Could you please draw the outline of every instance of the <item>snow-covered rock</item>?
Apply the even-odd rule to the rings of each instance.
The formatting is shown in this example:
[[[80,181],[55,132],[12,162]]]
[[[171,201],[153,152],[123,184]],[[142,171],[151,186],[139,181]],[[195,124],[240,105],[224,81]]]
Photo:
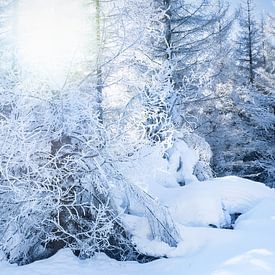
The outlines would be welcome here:
[[[232,176],[219,178],[201,182],[196,181],[184,187],[166,188],[160,185],[154,184],[151,185],[148,190],[151,195],[158,198],[161,203],[169,207],[171,213],[174,220],[181,224],[195,226],[207,226],[210,224],[218,226],[216,227],[224,226],[230,223],[230,214],[239,213],[245,213],[251,209],[265,198],[275,198],[275,191],[261,183],[255,182],[250,180]]]
[[[197,180],[197,179],[193,173],[195,165],[198,163],[199,157],[196,151],[192,149],[182,140],[178,139],[169,149],[165,148],[163,144],[157,144],[153,146],[146,146],[137,152],[131,157],[129,162],[123,162],[118,166],[121,172],[128,182],[130,182],[139,186],[143,189],[147,191],[149,187],[152,183],[156,183],[166,187],[176,187],[180,184],[187,184]]]

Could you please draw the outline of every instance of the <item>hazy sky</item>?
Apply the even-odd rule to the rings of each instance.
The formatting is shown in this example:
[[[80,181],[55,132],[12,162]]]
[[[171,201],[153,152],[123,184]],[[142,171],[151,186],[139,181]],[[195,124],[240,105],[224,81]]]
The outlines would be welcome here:
[[[275,7],[272,3],[272,0],[254,0],[254,1],[256,8],[257,12],[261,13],[263,11],[267,12],[271,14],[275,14]],[[242,2],[242,0],[229,0],[228,2],[232,3],[232,4],[237,6],[238,4]]]

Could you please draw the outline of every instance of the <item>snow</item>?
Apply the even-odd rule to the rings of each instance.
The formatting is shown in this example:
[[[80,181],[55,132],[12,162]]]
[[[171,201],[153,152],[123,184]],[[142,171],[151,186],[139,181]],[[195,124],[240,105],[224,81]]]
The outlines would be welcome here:
[[[98,254],[91,259],[81,260],[74,256],[70,250],[64,248],[51,258],[20,267],[0,261],[0,275],[74,275],[78,274],[85,275],[147,275],[151,274],[166,275],[170,274],[178,275],[275,275],[275,196],[273,190],[259,183],[235,177],[224,177],[200,183],[196,182],[183,187],[175,188],[162,186],[159,199],[167,204],[177,221],[182,240],[176,248],[172,248],[156,240],[143,242],[145,251],[148,247],[155,252],[161,251],[168,257],[144,264],[140,264],[136,262],[119,262],[109,258],[103,254]],[[237,211],[244,213],[237,219],[234,230],[207,227],[209,222],[221,222],[221,212],[225,208],[228,214]],[[129,228],[134,234],[137,239],[147,234],[149,230],[143,217],[129,216],[124,216],[128,222]]]
[[[213,224],[217,226],[223,226],[230,222],[230,218],[229,214],[240,213],[244,213],[249,210],[262,199],[274,196],[274,191],[262,184],[236,177],[224,177],[226,178],[221,178],[193,184],[185,187],[172,203],[171,207],[171,211],[176,220],[184,224],[188,224],[202,226]]]
[[[172,249],[169,245],[159,240],[155,239],[154,240],[150,239],[150,225],[148,224],[148,220],[144,217],[130,215],[126,215],[123,217],[123,221],[129,231],[133,235],[132,239],[138,248],[138,250],[142,253],[148,254],[152,256],[159,257],[161,257],[168,254]]]
[[[251,209],[254,205],[263,199],[274,195],[274,191],[263,184],[233,176],[212,179],[201,182],[193,175],[194,168],[199,159],[196,151],[192,149],[182,140],[178,139],[170,149],[166,150],[160,145],[151,147],[146,147],[132,156],[131,162],[126,163],[122,163],[120,168],[123,174],[130,183],[139,186],[150,195],[158,200],[163,205],[168,207],[174,220],[183,225],[198,226],[205,226],[214,225],[218,227],[226,226],[231,224],[231,219],[230,214],[240,213],[244,213]],[[180,187],[178,182],[184,182],[186,186]]]
[[[171,214],[176,221],[184,225],[199,226],[207,226],[211,224],[218,226],[223,226],[230,222],[230,214],[239,213],[244,213],[251,209],[256,204],[265,198],[274,197],[275,191],[264,185],[250,180],[232,176],[227,176],[229,177],[217,178],[202,182],[195,181],[191,184],[181,187],[167,188],[163,186],[153,183],[148,188],[149,194],[159,199],[161,203],[169,207]]]
[[[250,231],[253,227],[253,230],[258,230],[263,232],[271,230],[271,231],[275,232],[275,207],[274,198],[270,198],[264,200],[257,204],[257,207],[252,208],[251,210],[239,217],[237,221],[236,222],[235,229],[247,231]],[[269,226],[273,224],[273,227]]]
[[[174,144],[168,151],[167,149],[167,153],[169,156],[169,163],[168,170],[171,174],[176,173],[173,171],[176,171],[177,182],[181,182],[184,181],[186,185],[187,184],[189,183],[197,180],[195,176],[193,175],[193,171],[196,164],[199,160],[198,154],[191,148],[182,140],[178,139]]]
[[[194,167],[199,159],[198,153],[189,147],[187,145],[183,140],[178,139],[170,148],[165,148],[161,143],[154,146],[146,146],[137,152],[131,157],[129,162],[123,163],[119,167],[122,173],[128,181],[128,182],[136,184],[147,192],[150,185],[156,183],[166,187],[178,187],[178,182],[184,181],[187,184],[197,180],[193,173]]]
[[[173,173],[169,173],[168,164],[167,160],[163,158],[164,149],[161,145],[157,145],[153,147],[149,146],[145,147],[138,151],[131,157],[129,162],[121,163],[119,167],[122,173],[128,182],[133,183],[137,185],[146,191],[151,182],[157,182],[163,185],[176,185],[176,178]]]

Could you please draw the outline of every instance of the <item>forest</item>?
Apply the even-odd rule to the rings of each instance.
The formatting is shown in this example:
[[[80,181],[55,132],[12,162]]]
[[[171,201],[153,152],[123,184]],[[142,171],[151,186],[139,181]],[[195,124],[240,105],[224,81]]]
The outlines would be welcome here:
[[[112,275],[169,274],[178,275],[275,275],[275,1],[245,0],[229,2],[222,0],[0,0],[0,274],[7,275],[69,275],[77,274]],[[264,2],[270,2],[270,9],[263,8]]]

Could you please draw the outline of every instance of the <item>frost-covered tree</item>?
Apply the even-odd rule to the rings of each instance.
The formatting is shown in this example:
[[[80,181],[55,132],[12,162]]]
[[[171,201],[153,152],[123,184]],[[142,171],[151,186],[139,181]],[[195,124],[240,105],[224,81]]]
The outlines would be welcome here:
[[[190,141],[188,132],[193,131],[197,122],[195,118],[198,114],[198,108],[208,95],[204,93],[205,85],[209,80],[211,73],[205,71],[211,67],[212,54],[215,50],[214,44],[229,31],[230,22],[226,17],[228,7],[221,2],[211,1],[203,1],[193,4],[182,1],[147,1],[135,3],[128,0],[124,7],[124,21],[128,23],[125,28],[126,38],[131,37],[134,45],[129,50],[130,55],[125,54],[123,62],[127,63],[128,70],[122,73],[127,88],[128,94],[132,93],[131,105],[138,104],[144,115],[143,123],[146,127],[147,139],[152,142],[168,142],[170,145],[174,130],[180,130],[185,136],[186,140]]]
[[[216,106],[219,111],[216,115],[213,111],[209,113],[209,132],[206,132],[206,140],[211,144],[213,151],[213,167],[217,175],[224,175],[235,174],[256,180],[265,182],[272,186],[273,163],[274,159],[273,144],[274,114],[273,109],[274,101],[273,90],[270,77],[266,75],[267,57],[266,49],[269,44],[264,25],[259,24],[253,16],[252,1],[246,1],[241,12],[241,25],[239,37],[237,44],[236,65],[231,62],[226,65],[233,71],[237,71],[238,75],[233,75],[228,73],[228,81],[218,83],[218,89],[221,93],[221,98]],[[220,122],[214,123],[216,116]]]
[[[240,17],[239,22],[241,30],[239,36],[237,44],[236,55],[238,66],[240,72],[243,76],[246,83],[254,84],[255,78],[255,71],[261,64],[263,62],[261,54],[261,37],[260,30],[256,21],[255,17],[253,0],[247,0],[242,3],[240,13]]]
[[[148,53],[154,61],[159,62],[159,69],[155,65],[153,68],[159,72],[164,71],[167,75],[162,79],[166,79],[170,86],[166,91],[166,102],[168,105],[168,112],[177,128],[186,123],[188,113],[184,104],[188,100],[200,97],[203,97],[200,87],[206,72],[202,71],[202,67],[206,68],[212,57],[207,50],[210,46],[221,34],[223,30],[216,27],[222,19],[226,12],[226,8],[214,5],[216,1],[201,1],[200,3],[192,4],[181,1],[153,1],[154,8],[150,26],[153,31],[150,32],[149,49]]]

